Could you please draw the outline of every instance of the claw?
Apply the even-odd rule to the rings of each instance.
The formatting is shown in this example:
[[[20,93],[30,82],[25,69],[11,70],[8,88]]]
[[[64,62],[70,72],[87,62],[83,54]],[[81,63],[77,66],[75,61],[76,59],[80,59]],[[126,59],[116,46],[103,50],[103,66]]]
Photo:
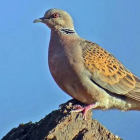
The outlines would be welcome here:
[[[79,109],[73,110],[70,112],[82,112],[83,116],[83,119],[86,120],[86,115],[89,110],[97,107],[97,103],[93,104],[91,104],[87,106],[83,107],[79,105],[75,106]]]

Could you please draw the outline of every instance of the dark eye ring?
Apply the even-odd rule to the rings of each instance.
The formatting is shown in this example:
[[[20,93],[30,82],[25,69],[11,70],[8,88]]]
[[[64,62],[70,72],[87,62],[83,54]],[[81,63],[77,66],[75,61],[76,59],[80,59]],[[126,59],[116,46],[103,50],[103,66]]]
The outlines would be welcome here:
[[[56,18],[60,17],[59,13],[54,13],[52,16],[52,18]]]

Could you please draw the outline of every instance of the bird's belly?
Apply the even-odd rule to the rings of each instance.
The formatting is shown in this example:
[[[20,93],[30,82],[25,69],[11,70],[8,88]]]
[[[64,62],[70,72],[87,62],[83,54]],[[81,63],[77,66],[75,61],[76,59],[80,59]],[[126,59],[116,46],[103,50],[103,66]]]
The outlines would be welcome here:
[[[74,69],[74,65],[76,65],[77,64],[73,64],[73,65],[68,62],[66,58],[61,58],[59,54],[59,57],[50,57],[49,60],[49,65],[50,71],[55,81],[62,90],[74,98],[84,103],[89,104],[93,103],[95,100],[91,94],[88,90],[85,85],[83,85],[82,79],[79,75],[81,72],[81,68],[79,69],[79,73],[77,73]]]

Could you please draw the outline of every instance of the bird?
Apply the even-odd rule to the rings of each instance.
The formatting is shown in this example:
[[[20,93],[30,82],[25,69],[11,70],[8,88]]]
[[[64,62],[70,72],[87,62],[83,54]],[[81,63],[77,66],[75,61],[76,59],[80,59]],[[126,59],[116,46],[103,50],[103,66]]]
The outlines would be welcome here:
[[[73,98],[85,104],[85,106],[79,107],[72,112],[83,112],[83,117],[86,121],[86,115],[89,110],[94,109],[99,109],[103,110],[116,109],[123,111],[135,110],[140,111],[140,79],[126,68],[121,62],[110,53],[96,43],[87,40],[79,36],[75,30],[73,20],[69,13],[63,10],[55,8],[52,8],[45,12],[44,17],[34,20],[34,23],[41,22],[48,26],[51,30],[51,34],[50,38],[48,54],[48,62],[50,71],[53,78],[57,84],[62,90]]]

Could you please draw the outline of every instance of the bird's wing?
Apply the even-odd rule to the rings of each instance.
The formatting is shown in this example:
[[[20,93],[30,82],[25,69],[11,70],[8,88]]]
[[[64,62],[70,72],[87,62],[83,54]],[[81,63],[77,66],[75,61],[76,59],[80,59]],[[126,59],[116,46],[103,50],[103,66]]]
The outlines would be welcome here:
[[[140,101],[140,79],[139,79],[123,66],[115,57],[105,50],[98,45],[94,43],[87,41],[83,41],[81,44],[83,51],[84,64],[85,66],[90,72],[92,76],[91,75],[91,80],[98,84],[101,87],[111,92],[118,94],[127,96],[136,100]]]

